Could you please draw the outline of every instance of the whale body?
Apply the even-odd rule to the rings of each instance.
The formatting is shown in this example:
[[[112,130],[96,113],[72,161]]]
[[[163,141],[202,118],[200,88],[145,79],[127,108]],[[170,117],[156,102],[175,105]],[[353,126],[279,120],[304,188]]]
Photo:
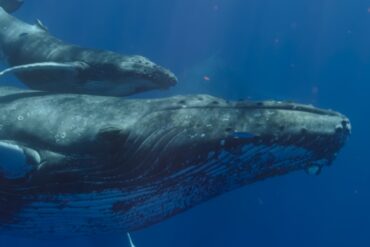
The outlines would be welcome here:
[[[11,13],[15,11],[20,8],[23,4],[24,3],[23,0],[0,0],[0,7],[1,7],[6,11],[9,13]]]
[[[208,95],[178,96],[160,99],[124,99],[112,97],[65,94],[52,94],[45,92],[0,87],[0,154],[14,158],[0,158],[0,232],[42,237],[80,235],[86,235],[104,232],[121,232],[137,230],[162,221],[217,196],[245,185],[298,170],[305,170],[311,173],[319,173],[322,168],[332,163],[350,133],[350,122],[346,117],[336,112],[294,103],[271,101],[250,102],[246,101],[228,101]]]
[[[28,24],[7,13],[4,9],[0,7],[0,51],[9,67],[1,72],[0,77],[12,73],[31,89],[62,93],[72,93],[114,96],[124,96],[155,89],[167,89],[176,84],[177,78],[172,72],[139,55],[129,56],[109,51],[85,48],[75,45],[68,44],[61,40],[49,34],[46,27],[39,21],[34,25]]]

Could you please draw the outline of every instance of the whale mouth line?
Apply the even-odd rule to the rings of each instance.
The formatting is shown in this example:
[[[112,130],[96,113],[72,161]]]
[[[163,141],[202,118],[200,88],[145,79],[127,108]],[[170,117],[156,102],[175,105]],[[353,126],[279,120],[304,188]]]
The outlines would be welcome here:
[[[188,110],[195,109],[228,109],[239,110],[243,109],[260,110],[285,110],[290,111],[303,112],[317,114],[327,116],[341,116],[344,118],[346,117],[341,114],[330,110],[327,110],[319,109],[307,106],[299,105],[282,105],[284,104],[278,105],[267,105],[265,106],[258,103],[247,103],[247,105],[234,105],[226,106],[220,105],[186,106],[187,105],[180,106],[176,106],[163,108],[158,111],[163,111],[183,109],[190,109]]]

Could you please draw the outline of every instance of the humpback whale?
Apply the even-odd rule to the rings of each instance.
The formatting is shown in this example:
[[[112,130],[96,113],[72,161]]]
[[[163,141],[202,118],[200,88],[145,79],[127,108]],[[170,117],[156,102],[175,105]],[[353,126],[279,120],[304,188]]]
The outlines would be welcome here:
[[[53,94],[45,92],[12,88],[0,88],[0,187],[0,232],[13,233],[38,237],[82,235],[106,232],[130,232],[157,223],[231,190],[262,180],[300,170],[318,174],[323,167],[331,164],[349,136],[351,129],[350,121],[343,114],[296,103],[275,101],[228,101],[208,95],[177,96],[160,99],[124,99],[115,97],[69,94]],[[11,153],[12,161],[3,156]]]
[[[128,56],[109,51],[85,48],[75,45],[68,44],[50,35],[45,26],[39,21],[34,25],[27,24],[7,13],[4,9],[0,8],[0,50],[6,62],[10,67],[0,72],[0,77],[12,72],[31,89],[62,93],[69,93],[90,94],[112,96],[124,96],[149,90],[158,89],[166,89],[176,84],[177,78],[172,72],[154,63],[145,57],[136,55]],[[2,4],[10,2],[6,1]]]

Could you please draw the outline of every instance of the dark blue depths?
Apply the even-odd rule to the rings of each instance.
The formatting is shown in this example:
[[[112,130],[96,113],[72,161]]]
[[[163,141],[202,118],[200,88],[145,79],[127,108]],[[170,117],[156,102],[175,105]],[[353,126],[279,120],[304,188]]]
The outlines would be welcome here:
[[[180,82],[175,88],[167,92],[147,93],[138,97],[157,97],[176,94],[206,93],[231,99],[247,98],[256,99],[286,99],[337,110],[345,114],[351,119],[354,130],[348,143],[332,166],[323,170],[320,176],[312,177],[300,172],[264,181],[227,194],[199,206],[185,213],[132,235],[138,247],[167,246],[254,246],[370,246],[370,172],[369,143],[370,109],[368,101],[370,94],[370,1],[364,0],[351,1],[345,0],[280,0],[160,0],[99,0],[63,1],[45,0],[27,1],[17,14],[19,18],[32,22],[37,18],[41,19],[53,34],[67,41],[85,46],[103,48],[130,54],[142,54],[171,69],[178,75]],[[13,237],[0,236],[0,246],[128,246],[124,231],[121,236],[97,236],[82,239],[38,241]]]

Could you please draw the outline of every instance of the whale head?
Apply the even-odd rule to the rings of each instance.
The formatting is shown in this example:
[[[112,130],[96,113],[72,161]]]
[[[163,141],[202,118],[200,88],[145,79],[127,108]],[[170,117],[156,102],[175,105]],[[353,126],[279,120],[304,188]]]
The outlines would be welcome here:
[[[81,70],[80,78],[85,81],[81,90],[81,92],[86,92],[90,94],[122,96],[129,95],[155,89],[163,90],[169,88],[177,83],[177,78],[171,71],[156,64],[143,56],[122,56],[118,54],[109,52],[103,52],[99,58],[99,56],[90,58],[85,60],[86,65],[85,69]]]
[[[130,135],[139,138],[133,141],[140,144],[139,149],[140,157],[153,155],[158,164],[152,161],[151,166],[155,174],[160,174],[164,170],[176,174],[176,169],[183,174],[182,170],[191,167],[211,177],[219,172],[222,166],[226,172],[221,177],[230,181],[238,178],[245,183],[256,181],[260,178],[283,174],[289,171],[303,169],[310,173],[319,173],[323,167],[331,164],[337,153],[344,144],[351,131],[350,121],[345,116],[332,111],[315,108],[311,106],[277,101],[249,102],[230,102],[214,97],[201,95],[190,97],[179,97],[173,100],[172,104],[166,103],[162,110],[148,112],[140,118],[140,122],[135,123],[135,127]],[[146,168],[139,174],[150,173],[150,169]]]
[[[177,83],[177,78],[172,72],[165,68],[161,66],[156,64],[145,57],[137,55],[133,56],[128,56],[125,60],[120,62],[119,68],[124,76],[126,76],[126,72],[133,80],[141,81],[145,81],[149,84],[152,84],[152,88],[166,89],[173,86]]]

